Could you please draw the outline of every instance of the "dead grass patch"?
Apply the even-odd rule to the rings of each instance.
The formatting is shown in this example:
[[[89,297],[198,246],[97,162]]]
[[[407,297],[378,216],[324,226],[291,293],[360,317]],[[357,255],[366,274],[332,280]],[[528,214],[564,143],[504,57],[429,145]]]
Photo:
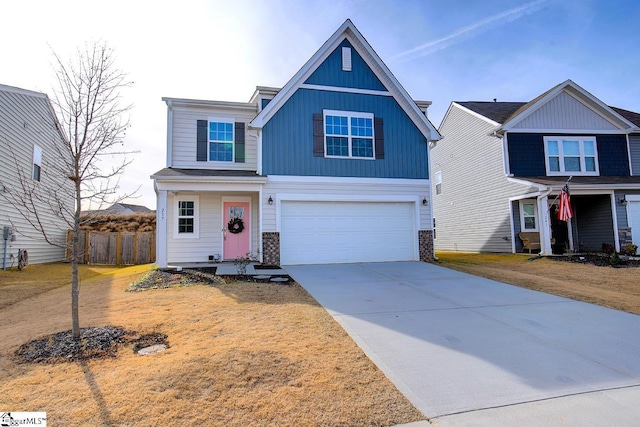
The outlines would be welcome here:
[[[339,325],[297,284],[288,286],[250,283],[235,283],[150,290],[143,292],[124,292],[141,275],[138,267],[127,267],[114,273],[87,280],[81,284],[80,318],[82,326],[115,325],[144,334],[165,333],[171,345],[166,351],[152,356],[140,356],[130,351],[122,351],[113,359],[96,359],[55,365],[21,364],[12,355],[20,345],[31,339],[69,328],[69,286],[62,286],[17,302],[0,310],[0,406],[17,411],[46,411],[51,425],[93,425],[151,426],[175,423],[176,418],[185,425],[265,426],[278,425],[319,426],[392,425],[425,419],[360,350]]]
[[[548,258],[538,258],[530,255],[514,254],[479,254],[452,252],[437,252],[437,256],[442,266],[514,285],[600,305],[640,315],[640,282],[637,277],[640,272],[639,267],[619,268],[605,267],[593,265],[555,261]]]

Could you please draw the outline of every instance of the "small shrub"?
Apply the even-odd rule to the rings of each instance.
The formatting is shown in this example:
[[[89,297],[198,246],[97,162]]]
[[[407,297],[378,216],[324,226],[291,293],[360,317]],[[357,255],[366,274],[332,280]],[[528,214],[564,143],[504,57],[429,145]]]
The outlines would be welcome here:
[[[635,256],[637,252],[638,246],[633,244],[634,243],[626,243],[628,244],[624,245],[620,252],[621,254],[629,256]]]
[[[609,264],[612,266],[617,266],[623,263],[623,262],[619,255],[614,251],[609,257]]]
[[[613,246],[607,243],[602,243],[602,252],[603,252],[608,255],[609,255],[613,254],[615,250]]]
[[[247,268],[250,263],[258,261],[258,256],[254,254],[248,253],[243,256],[239,257],[234,260],[234,265],[235,265],[239,275],[246,275]]]

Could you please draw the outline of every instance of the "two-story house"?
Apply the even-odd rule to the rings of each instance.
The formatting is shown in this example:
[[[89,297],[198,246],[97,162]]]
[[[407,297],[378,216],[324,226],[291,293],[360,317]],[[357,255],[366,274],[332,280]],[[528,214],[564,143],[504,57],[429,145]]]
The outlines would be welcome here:
[[[0,261],[6,268],[17,264],[18,249],[27,250],[30,264],[65,260],[66,233],[69,227],[66,219],[72,220],[74,199],[70,182],[58,166],[65,163],[64,139],[61,134],[57,119],[49,99],[46,94],[0,84],[0,171],[0,226],[3,232],[3,239],[0,243]],[[32,226],[43,228],[51,244],[46,241],[43,234]]]
[[[152,175],[157,196],[157,260],[159,267],[212,260],[232,260],[250,253],[259,255],[265,264],[300,264],[433,259],[433,251],[428,146],[440,136],[426,116],[428,101],[416,102],[410,97],[351,21],[347,20],[282,88],[258,87],[248,103],[163,98],[168,107],[167,150],[167,167]]]
[[[439,128],[444,137],[431,151],[436,231],[435,247],[439,250],[482,252],[519,252],[523,248],[520,233],[538,233],[541,253],[546,254],[583,250],[600,250],[604,242],[618,250],[631,241],[640,246],[640,114],[609,106],[569,79],[528,102],[452,102]],[[558,220],[558,193],[568,183],[573,216],[567,221]]]

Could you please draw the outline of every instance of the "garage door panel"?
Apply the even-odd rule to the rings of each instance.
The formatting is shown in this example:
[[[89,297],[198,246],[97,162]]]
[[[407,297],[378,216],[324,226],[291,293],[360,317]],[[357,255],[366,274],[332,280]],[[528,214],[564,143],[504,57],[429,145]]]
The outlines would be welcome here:
[[[414,204],[410,203],[318,202],[283,202],[281,209],[281,263],[286,264],[298,264],[416,260],[416,237]]]

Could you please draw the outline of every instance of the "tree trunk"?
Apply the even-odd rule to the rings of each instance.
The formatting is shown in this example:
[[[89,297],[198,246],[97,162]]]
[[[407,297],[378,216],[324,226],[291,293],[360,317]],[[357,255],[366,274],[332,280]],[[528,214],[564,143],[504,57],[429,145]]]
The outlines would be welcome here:
[[[76,207],[74,219],[74,223],[72,245],[73,243],[71,261],[71,296],[72,334],[74,339],[79,339],[80,335],[79,316],[79,282],[78,267],[80,256],[78,243],[79,241],[80,224],[81,204],[81,195],[79,181],[76,181]]]

